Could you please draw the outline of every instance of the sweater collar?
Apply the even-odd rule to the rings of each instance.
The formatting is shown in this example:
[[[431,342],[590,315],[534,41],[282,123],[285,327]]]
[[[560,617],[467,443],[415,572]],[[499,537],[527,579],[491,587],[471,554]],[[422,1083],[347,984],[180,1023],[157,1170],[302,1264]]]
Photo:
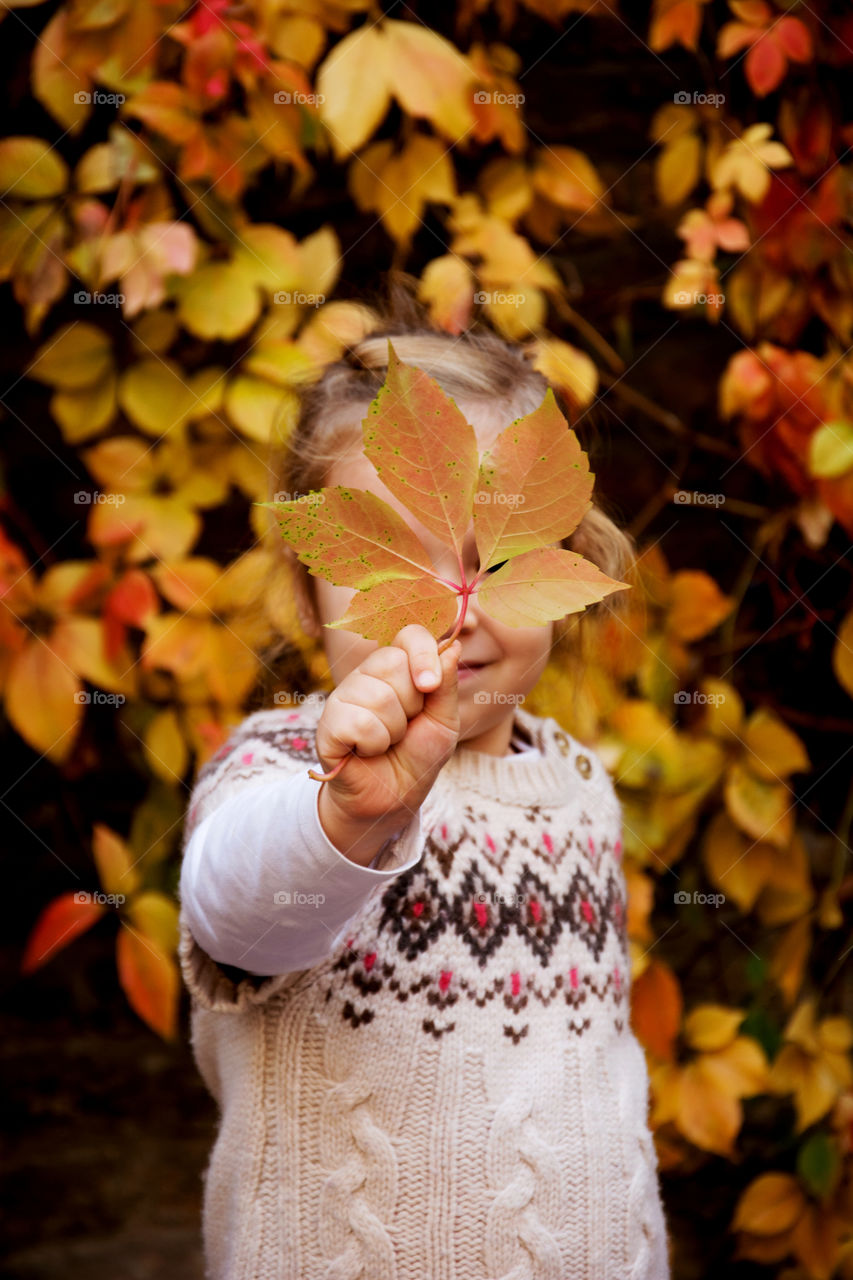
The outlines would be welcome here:
[[[571,794],[574,770],[572,764],[573,756],[584,749],[552,718],[538,717],[520,707],[515,707],[515,721],[527,732],[538,751],[516,755],[498,756],[474,750],[461,743],[438,776],[463,791],[472,791],[491,798],[513,804],[563,805]]]

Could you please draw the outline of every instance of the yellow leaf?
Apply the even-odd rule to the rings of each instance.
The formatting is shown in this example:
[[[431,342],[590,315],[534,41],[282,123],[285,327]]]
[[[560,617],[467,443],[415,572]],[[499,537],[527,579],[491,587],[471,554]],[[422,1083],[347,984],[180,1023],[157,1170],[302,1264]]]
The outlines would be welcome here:
[[[34,638],[10,662],[5,697],[5,709],[10,722],[27,743],[56,763],[61,763],[67,759],[74,744],[76,727],[83,713],[83,702],[76,699],[82,688],[76,675],[42,638]]]
[[[734,1230],[744,1230],[760,1236],[772,1236],[791,1229],[802,1213],[806,1204],[806,1197],[795,1177],[789,1174],[772,1172],[761,1175],[747,1187],[739,1199],[736,1207],[732,1225]]]
[[[386,63],[383,69],[402,108],[412,116],[428,118],[435,128],[452,141],[458,141],[473,129],[476,122],[471,103],[471,88],[477,77],[473,67],[454,45],[436,32],[419,23],[385,19],[383,30],[387,43]]]
[[[118,394],[119,403],[132,422],[141,430],[152,436],[164,435],[182,426],[191,414],[196,403],[196,397],[188,385],[181,369],[176,363],[160,358],[152,358],[135,363],[123,373],[120,380]]]
[[[739,1100],[720,1090],[711,1072],[706,1071],[703,1057],[685,1066],[681,1079],[678,1118],[677,1122],[680,1132],[700,1149],[731,1158],[734,1150],[734,1142],[742,1123],[742,1110]]]
[[[853,698],[853,609],[846,614],[838,628],[837,639],[832,651],[832,667],[836,678],[849,695]]]
[[[460,334],[470,323],[473,306],[473,292],[474,278],[470,269],[464,261],[454,255],[447,254],[431,260],[422,273],[418,293],[419,299],[427,304],[433,322],[452,334]]]
[[[592,402],[598,390],[598,372],[596,366],[589,356],[577,348],[559,339],[548,337],[538,338],[533,346],[535,354],[533,366],[546,377],[550,383],[566,394],[576,407],[584,408]]]
[[[741,761],[735,761],[728,770],[724,791],[727,810],[737,825],[756,840],[764,840],[780,848],[788,844],[792,836],[794,819],[793,795],[784,783],[772,784],[759,779]]]
[[[173,900],[156,891],[146,891],[134,897],[133,901],[128,905],[126,913],[140,933],[147,939],[154,942],[159,949],[167,955],[176,953],[178,942],[178,909]]]
[[[749,1097],[767,1091],[768,1062],[759,1044],[748,1036],[739,1036],[730,1044],[716,1052],[703,1055],[703,1070],[718,1090],[735,1098]]]
[[[695,189],[700,176],[702,146],[698,135],[693,132],[686,132],[665,145],[663,151],[656,161],[654,171],[655,188],[659,200],[666,205],[678,205]]]
[[[226,391],[224,404],[227,415],[234,425],[249,438],[264,444],[283,440],[295,424],[299,407],[298,395],[290,389],[278,387],[260,379],[244,375],[238,375],[231,380]]]
[[[299,243],[300,281],[304,289],[314,296],[323,298],[331,293],[340,273],[343,259],[339,240],[332,226],[323,226]],[[336,304],[346,308],[353,304]]]
[[[220,339],[230,341],[245,334],[254,324],[260,313],[262,305],[262,294],[239,262],[208,262],[187,277],[181,277],[175,288],[179,299],[178,314],[183,326],[196,336],[210,340]]]
[[[768,843],[756,842],[745,836],[724,811],[718,811],[712,818],[707,830],[702,847],[703,861],[711,883],[737,905],[742,913],[751,911],[764,886],[772,879],[776,850]]]
[[[554,204],[574,212],[588,212],[605,199],[605,188],[593,165],[584,153],[567,146],[557,145],[539,153],[530,178],[534,188]]]
[[[356,150],[370,137],[385,115],[390,102],[390,72],[388,43],[385,31],[368,21],[338,42],[318,70],[316,78],[320,117],[330,133],[334,153],[337,161]]]
[[[800,738],[772,713],[764,709],[758,709],[745,726],[744,741],[750,753],[745,762],[748,768],[760,778],[770,782],[777,782],[796,772],[804,772],[810,768],[810,762]]]
[[[115,415],[117,403],[117,380],[114,372],[110,370],[94,384],[75,390],[57,391],[52,397],[50,403],[51,414],[59,425],[66,443],[74,445],[82,442],[97,434],[111,422]]]
[[[727,742],[740,739],[744,712],[743,701],[734,686],[725,681],[717,680],[711,677],[706,677],[700,683],[700,690],[708,700],[703,723],[703,727],[715,737]]]
[[[144,748],[149,765],[156,776],[168,783],[175,784],[181,780],[186,772],[188,761],[188,749],[175,710],[169,707],[155,716],[147,727],[144,736]]]
[[[770,170],[793,164],[793,157],[782,144],[768,141],[772,128],[771,124],[759,123],[748,128],[741,138],[737,138],[728,144],[722,154],[713,165],[711,175],[712,186],[718,191],[734,186],[749,202],[758,203],[764,198],[770,183]]]
[[[58,151],[41,138],[16,136],[0,139],[0,195],[15,199],[40,199],[60,195],[66,190],[68,183],[68,168]]]
[[[810,875],[808,855],[801,837],[795,832],[789,844],[775,851],[773,858],[773,874],[758,900],[757,911],[762,924],[772,927],[798,919],[811,910],[815,895]]]
[[[802,988],[805,970],[811,948],[812,927],[808,916],[803,915],[803,905],[801,901],[790,909],[800,916],[780,938],[773,955],[769,968],[769,978],[778,985],[787,1006],[791,1006]]]
[[[302,283],[300,271],[300,251],[295,237],[284,229],[273,224],[252,224],[241,228],[239,241],[234,251],[233,262],[240,270],[248,283],[271,292],[278,290],[293,291]]]
[[[203,616],[209,614],[213,605],[215,588],[222,570],[217,562],[200,556],[155,566],[151,573],[159,589],[168,602],[183,612]]]
[[[112,367],[112,353],[110,340],[105,332],[93,325],[81,321],[65,327],[43,344],[26,372],[28,376],[64,390],[77,390],[97,382],[107,375]]]
[[[705,1051],[720,1049],[732,1042],[745,1016],[742,1010],[728,1008],[720,1005],[704,1004],[693,1009],[684,1020],[683,1031],[688,1043],[695,1049]]]
[[[686,570],[673,573],[669,583],[669,608],[666,621],[667,629],[682,641],[691,642],[706,636],[730,613],[734,605],[733,599],[723,594],[714,580],[702,571]]]
[[[95,823],[93,830],[93,854],[102,888],[106,894],[120,894],[127,897],[136,892],[139,886],[139,875],[131,855],[124,841],[113,831],[103,824]]]

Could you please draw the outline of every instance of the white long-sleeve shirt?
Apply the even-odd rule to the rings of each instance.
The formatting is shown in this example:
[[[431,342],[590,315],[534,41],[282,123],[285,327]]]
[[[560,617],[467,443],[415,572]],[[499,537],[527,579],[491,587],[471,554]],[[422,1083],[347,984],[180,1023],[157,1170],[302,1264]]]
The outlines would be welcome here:
[[[392,879],[418,862],[424,849],[420,812],[378,851],[368,868],[355,863],[338,850],[324,832],[318,810],[321,783],[309,777],[306,769],[292,775],[254,785],[226,800],[197,826],[184,851],[180,885],[181,906],[194,936],[212,959],[255,975],[275,975],[308,968],[326,958],[348,922],[378,884]],[[537,750],[516,734],[511,742],[513,760]]]

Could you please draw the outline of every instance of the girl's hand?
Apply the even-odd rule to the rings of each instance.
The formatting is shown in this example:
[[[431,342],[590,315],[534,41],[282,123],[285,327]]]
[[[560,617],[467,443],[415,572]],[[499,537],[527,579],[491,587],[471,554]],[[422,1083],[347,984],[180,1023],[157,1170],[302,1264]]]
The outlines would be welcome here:
[[[425,627],[413,623],[400,630],[391,645],[377,648],[328,695],[316,729],[317,756],[327,773],[351,750],[355,753],[338,775],[323,785],[340,816],[356,824],[398,819],[401,826],[407,824],[428,794],[440,770],[455,751],[460,729],[458,702],[458,660],[461,648],[457,640],[439,656],[437,641]],[[432,672],[432,677],[420,678],[423,671]]]

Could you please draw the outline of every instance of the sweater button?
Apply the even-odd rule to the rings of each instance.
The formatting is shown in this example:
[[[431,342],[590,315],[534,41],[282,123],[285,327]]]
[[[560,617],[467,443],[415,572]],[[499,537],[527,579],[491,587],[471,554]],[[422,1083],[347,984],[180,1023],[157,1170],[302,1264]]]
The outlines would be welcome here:
[[[583,778],[589,778],[592,770],[591,763],[587,756],[580,754],[575,757],[575,766]]]

